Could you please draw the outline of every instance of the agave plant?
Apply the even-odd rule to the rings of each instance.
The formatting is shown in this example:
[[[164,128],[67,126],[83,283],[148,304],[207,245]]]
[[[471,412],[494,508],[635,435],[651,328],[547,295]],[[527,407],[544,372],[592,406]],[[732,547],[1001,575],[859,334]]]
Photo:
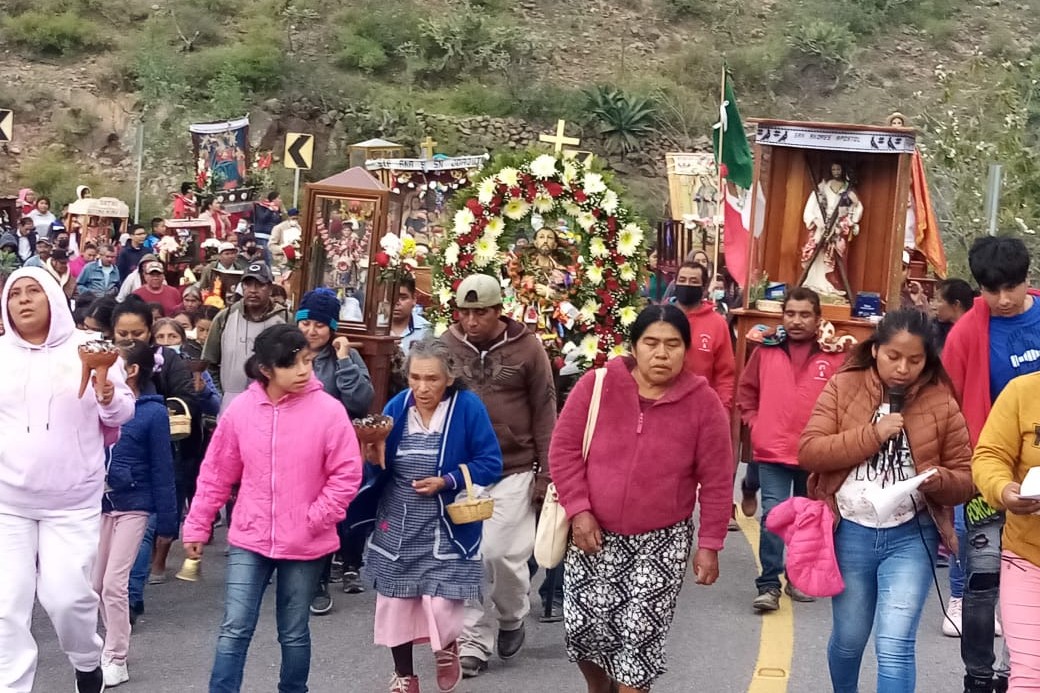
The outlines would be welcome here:
[[[0,251],[0,288],[4,285],[11,274],[21,266],[17,253],[5,251]]]
[[[622,156],[639,148],[642,140],[655,132],[658,113],[657,108],[650,99],[627,94],[621,90],[605,86],[600,86],[595,89],[586,91],[587,109],[598,125],[600,134],[605,138],[608,150],[619,152]]]

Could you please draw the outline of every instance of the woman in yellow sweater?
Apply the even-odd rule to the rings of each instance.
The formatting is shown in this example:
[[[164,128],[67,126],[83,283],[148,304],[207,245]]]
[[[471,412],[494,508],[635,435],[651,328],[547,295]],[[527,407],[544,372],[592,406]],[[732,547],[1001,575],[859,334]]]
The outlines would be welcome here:
[[[1040,388],[1040,372],[1016,378],[1009,383],[994,404],[975,450],[972,466],[975,484],[989,504],[1008,513],[1003,533],[1003,557],[1001,575],[1001,617],[1011,661],[1010,693],[1040,690],[1040,651],[1035,646],[1040,637],[1040,506],[1040,501],[1021,497],[1021,484],[1030,468],[1040,467],[1040,399],[1036,396]]]

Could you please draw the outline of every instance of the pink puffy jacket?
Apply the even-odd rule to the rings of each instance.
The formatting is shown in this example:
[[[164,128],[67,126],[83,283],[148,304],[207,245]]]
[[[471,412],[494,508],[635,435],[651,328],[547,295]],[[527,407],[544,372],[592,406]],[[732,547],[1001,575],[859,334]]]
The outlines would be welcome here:
[[[234,484],[240,484],[228,537],[229,544],[275,559],[312,560],[335,552],[340,547],[335,524],[344,518],[347,507],[356,495],[362,478],[362,459],[354,429],[342,404],[324,391],[320,382],[313,377],[303,393],[287,395],[273,404],[261,384],[253,382],[244,393],[236,397],[220,419],[199,474],[196,493],[183,529],[183,542],[206,542],[211,536],[211,525],[219,508],[227,502]]]
[[[816,597],[832,597],[842,593],[845,587],[836,558],[834,543],[834,516],[827,503],[802,497],[791,497],[769,511],[766,521],[767,529],[782,538],[787,547],[786,569],[788,577],[794,586],[808,595]]]

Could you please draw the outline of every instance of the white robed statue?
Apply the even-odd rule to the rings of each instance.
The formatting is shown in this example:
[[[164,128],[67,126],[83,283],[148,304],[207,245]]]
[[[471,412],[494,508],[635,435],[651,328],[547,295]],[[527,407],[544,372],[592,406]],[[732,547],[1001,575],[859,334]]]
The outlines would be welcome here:
[[[801,285],[814,290],[823,297],[835,299],[850,299],[851,288],[848,284],[846,259],[850,240],[859,233],[859,222],[863,213],[863,205],[851,186],[842,164],[834,163],[831,167],[830,179],[821,181],[806,203],[803,215],[804,222],[810,234],[802,250],[801,262],[805,273]],[[825,207],[821,208],[821,199]]]

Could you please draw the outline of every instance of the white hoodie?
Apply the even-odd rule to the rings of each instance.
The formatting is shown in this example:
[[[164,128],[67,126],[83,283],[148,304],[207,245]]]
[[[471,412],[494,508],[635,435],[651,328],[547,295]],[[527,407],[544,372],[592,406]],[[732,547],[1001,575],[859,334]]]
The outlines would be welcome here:
[[[87,333],[76,330],[64,293],[49,273],[41,268],[30,267],[17,270],[7,279],[0,302],[5,333],[0,339],[0,489],[0,506],[55,510],[79,509],[100,506],[104,483],[104,445],[116,439],[119,427],[134,416],[135,399],[125,380],[125,372],[121,359],[108,373],[115,390],[111,404],[103,407],[98,404],[92,386],[88,386],[81,400],[78,396],[81,368],[77,347],[91,338]],[[7,308],[10,289],[20,278],[33,278],[43,287],[50,305],[51,318],[48,336],[44,344],[33,345],[23,340],[13,325]]]

